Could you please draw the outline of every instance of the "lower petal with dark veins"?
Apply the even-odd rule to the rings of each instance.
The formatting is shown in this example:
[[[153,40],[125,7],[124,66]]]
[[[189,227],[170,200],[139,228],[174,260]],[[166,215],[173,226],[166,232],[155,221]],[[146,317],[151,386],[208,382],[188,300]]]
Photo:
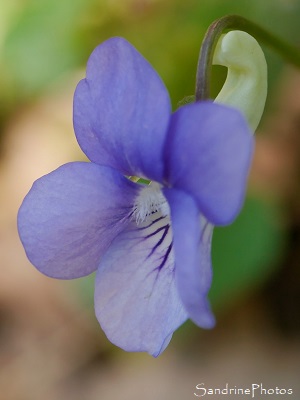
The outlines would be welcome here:
[[[150,215],[143,224],[138,225],[133,221],[129,228],[118,236],[102,259],[98,269],[96,280],[95,303],[96,314],[100,324],[110,341],[127,351],[145,351],[157,357],[167,346],[172,337],[172,333],[187,319],[187,314],[178,294],[175,281],[174,255],[172,245],[172,234],[169,216],[163,216],[159,211]]]

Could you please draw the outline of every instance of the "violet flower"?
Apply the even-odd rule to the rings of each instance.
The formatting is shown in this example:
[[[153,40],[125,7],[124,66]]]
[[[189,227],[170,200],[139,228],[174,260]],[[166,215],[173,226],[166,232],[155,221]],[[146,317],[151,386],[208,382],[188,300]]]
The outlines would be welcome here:
[[[146,351],[156,357],[166,348],[174,332],[188,317],[201,327],[210,328],[215,324],[207,297],[212,278],[211,259],[211,242],[213,226],[231,224],[242,206],[253,147],[253,136],[243,116],[236,109],[210,102],[196,103],[184,106],[172,114],[169,96],[162,81],[146,60],[123,38],[113,38],[96,47],[87,64],[87,77],[78,84],[74,98],[74,126],[78,143],[91,162],[76,162],[67,164],[37,180],[24,200],[18,215],[19,234],[29,259],[38,270],[51,277],[62,279],[78,278],[97,271],[95,289],[95,307],[97,319],[110,341],[128,351]],[[138,176],[153,181],[148,185],[135,183],[125,176]]]

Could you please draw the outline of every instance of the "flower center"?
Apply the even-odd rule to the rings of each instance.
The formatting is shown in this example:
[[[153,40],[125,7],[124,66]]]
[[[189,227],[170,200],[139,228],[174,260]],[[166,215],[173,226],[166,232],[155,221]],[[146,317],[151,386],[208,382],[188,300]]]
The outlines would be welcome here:
[[[170,214],[170,209],[167,201],[162,192],[159,184],[155,182],[151,182],[151,183],[143,188],[140,192],[136,199],[133,209],[133,217],[136,221],[137,224],[141,224],[143,222],[148,219],[149,216],[155,213],[161,213],[159,215],[164,217]]]

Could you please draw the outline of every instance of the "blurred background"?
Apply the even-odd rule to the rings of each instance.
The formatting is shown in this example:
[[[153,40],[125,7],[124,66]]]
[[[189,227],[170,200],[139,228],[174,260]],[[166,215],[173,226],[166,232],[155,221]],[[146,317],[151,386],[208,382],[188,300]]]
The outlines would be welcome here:
[[[245,207],[233,226],[216,230],[213,243],[214,280],[211,292],[211,299],[218,323],[213,331],[204,331],[188,322],[176,332],[167,350],[156,360],[145,354],[129,354],[111,345],[105,337],[95,318],[93,308],[93,276],[74,281],[57,281],[41,275],[29,262],[19,241],[16,226],[17,210],[34,180],[66,162],[85,159],[76,142],[72,126],[72,97],[77,82],[83,77],[87,58],[95,46],[111,36],[124,36],[147,58],[162,77],[170,93],[174,109],[185,96],[193,95],[198,54],[205,30],[215,19],[228,14],[240,14],[258,23],[296,45],[300,44],[300,0],[293,0],[0,0],[0,272],[0,400],[108,400],[120,398],[127,400],[149,399],[164,400],[194,399],[195,386],[200,383],[213,388],[226,386],[248,388],[252,383],[263,384],[263,388],[292,388],[294,394],[288,398],[300,399],[300,385],[300,162],[300,71],[288,65],[276,55],[264,47],[269,69],[269,91],[265,114],[257,133],[256,149]],[[213,67],[213,94],[220,89],[226,73],[221,67]]]

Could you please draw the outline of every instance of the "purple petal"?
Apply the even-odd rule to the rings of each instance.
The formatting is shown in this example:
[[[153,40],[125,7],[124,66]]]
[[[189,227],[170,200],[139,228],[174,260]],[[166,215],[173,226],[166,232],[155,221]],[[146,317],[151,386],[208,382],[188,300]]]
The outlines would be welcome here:
[[[224,225],[232,222],[240,210],[244,199],[247,178],[252,156],[254,142],[253,137],[243,116],[235,109],[213,103],[204,102],[187,105],[181,108],[173,115],[166,144],[165,156],[166,160],[165,178],[169,186],[181,189],[193,196],[197,202],[198,206],[207,219],[215,225]]]
[[[171,207],[171,211],[176,271],[176,282],[181,298],[190,318],[198,325],[204,328],[210,328],[214,326],[215,320],[211,312],[207,296],[211,283],[212,276],[211,259],[211,249],[212,225],[207,222],[204,217],[199,214],[198,208],[193,198],[183,192],[173,189],[165,189],[164,193]]]
[[[111,38],[97,47],[90,57],[87,67],[87,77],[78,84],[74,98],[74,127],[77,139],[82,149],[91,161],[116,168],[124,174],[142,176],[161,181],[163,170],[162,153],[171,111],[169,96],[163,83],[152,67],[124,38]]]
[[[129,222],[133,204],[139,190],[138,185],[134,184],[109,167],[103,167],[90,163],[78,162],[64,165],[51,173],[37,180],[21,205],[18,216],[18,224],[19,234],[29,259],[41,272],[52,277],[66,279],[77,278],[88,274],[96,270],[99,263],[100,258],[107,249],[112,241],[126,226]]]
[[[163,217],[157,212],[151,215],[151,220],[138,226],[133,222],[131,228],[121,233],[113,243],[101,261],[97,274],[96,280],[95,301],[96,315],[102,328],[111,342],[128,351],[146,351],[154,356],[158,356],[167,346],[173,333],[187,318],[186,312],[178,295],[174,279],[174,259],[172,247],[172,236],[169,223],[169,217]]]

